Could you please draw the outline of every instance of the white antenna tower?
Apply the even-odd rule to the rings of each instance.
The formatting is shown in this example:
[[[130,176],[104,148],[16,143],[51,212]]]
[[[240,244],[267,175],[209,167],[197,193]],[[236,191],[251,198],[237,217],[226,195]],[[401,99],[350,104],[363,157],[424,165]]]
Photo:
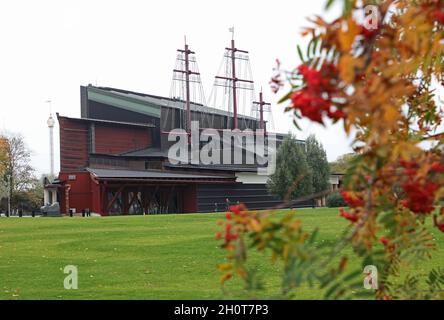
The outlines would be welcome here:
[[[53,131],[55,123],[55,121],[53,117],[52,116],[52,107],[51,100],[48,100],[45,102],[49,104],[49,108],[50,114],[47,123],[49,130],[49,136],[50,156],[50,173],[52,179],[54,176],[54,138]]]

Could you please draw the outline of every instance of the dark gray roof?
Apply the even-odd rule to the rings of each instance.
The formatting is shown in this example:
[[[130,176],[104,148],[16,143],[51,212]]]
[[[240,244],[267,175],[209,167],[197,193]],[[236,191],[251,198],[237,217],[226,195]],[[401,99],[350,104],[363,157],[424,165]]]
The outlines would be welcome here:
[[[96,87],[90,85],[89,88],[93,88],[96,90],[100,90],[110,92],[114,94],[131,98],[154,104],[159,106],[179,109],[183,109],[185,101],[175,98],[170,98],[137,92],[126,90],[109,87]],[[190,107],[192,111],[199,111],[211,114],[217,114],[227,116],[232,116],[234,115],[230,112],[222,110],[212,107],[197,103],[191,102]],[[251,116],[242,114],[238,114],[238,118],[259,121],[258,119]]]
[[[234,179],[234,177],[223,176],[209,175],[203,175],[184,173],[169,172],[165,171],[149,170],[135,170],[113,169],[105,169],[87,168],[88,171],[93,174],[98,178],[121,179],[187,179],[200,180],[216,179],[220,179],[224,180],[229,179]]]
[[[168,157],[167,151],[161,151],[160,148],[148,148],[144,149],[127,152],[120,154],[121,156],[140,157]]]
[[[157,127],[155,125],[148,123],[139,123],[129,122],[115,121],[99,119],[87,118],[73,118],[59,115],[59,113],[57,113],[57,118],[68,119],[77,121],[81,121],[95,123],[111,124],[129,126],[144,127],[153,128]]]
[[[232,172],[257,172],[259,167],[261,166],[255,165],[240,165],[242,164],[236,165],[205,165],[199,164],[201,165],[185,164],[175,164],[165,163],[165,166],[172,168],[192,169],[205,170],[223,171]]]

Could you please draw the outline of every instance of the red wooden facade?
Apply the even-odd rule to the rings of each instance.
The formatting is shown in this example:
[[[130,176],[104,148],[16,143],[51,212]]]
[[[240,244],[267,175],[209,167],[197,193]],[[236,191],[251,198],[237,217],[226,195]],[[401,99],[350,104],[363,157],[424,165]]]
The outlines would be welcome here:
[[[138,214],[149,213],[149,210],[153,203],[153,197],[157,196],[156,205],[162,205],[162,201],[167,204],[172,196],[180,197],[178,200],[182,202],[179,209],[184,212],[197,212],[196,184],[191,184],[190,181],[174,181],[174,183],[145,182],[127,181],[123,182],[117,181],[98,180],[89,171],[77,171],[79,172],[60,173],[59,180],[63,182],[63,186],[60,193],[60,207],[62,213],[67,214],[71,209],[78,213],[88,209],[92,212],[103,215],[124,214]],[[121,202],[120,207],[115,208],[116,200]],[[139,208],[139,210],[134,210],[134,208]],[[138,206],[134,205],[138,202]]]
[[[95,153],[111,154],[116,155],[133,150],[148,148],[151,144],[151,136],[150,129],[133,127],[118,127],[110,125],[105,125],[97,126],[96,124],[95,131]]]
[[[88,164],[88,139],[89,131],[87,122],[73,121],[71,119],[59,117],[60,137],[60,160],[61,172],[74,171],[85,168]]]
[[[142,150],[153,146],[153,130],[159,129],[148,125],[84,118],[71,118],[58,116],[60,131],[60,149],[59,200],[61,213],[67,214],[72,210],[77,214],[85,210],[102,215],[159,213],[174,212],[197,212],[197,184],[202,183],[232,183],[232,179],[195,175],[184,173],[172,173],[167,170],[146,170],[146,159],[135,159],[126,157],[125,153],[132,151]],[[127,171],[129,176],[110,177],[97,175],[94,170],[107,170],[112,173],[119,172],[124,175]],[[93,156],[96,161],[91,161]]]

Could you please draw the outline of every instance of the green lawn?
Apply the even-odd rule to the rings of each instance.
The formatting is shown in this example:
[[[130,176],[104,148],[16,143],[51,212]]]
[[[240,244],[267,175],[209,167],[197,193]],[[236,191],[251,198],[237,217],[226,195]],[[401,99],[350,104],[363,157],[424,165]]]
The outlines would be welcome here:
[[[225,252],[218,248],[218,244],[213,237],[219,227],[215,224],[224,214],[191,214],[187,215],[169,215],[126,217],[88,218],[0,218],[0,299],[215,299],[239,297],[240,283],[232,280],[229,287],[235,295],[223,294],[219,281],[220,272],[215,268],[224,258]],[[338,236],[341,228],[347,223],[338,217],[337,209],[301,209],[294,212],[302,219],[308,230],[319,227],[322,235],[321,241],[329,241]],[[250,256],[259,273],[266,276],[266,288],[264,298],[279,292],[279,266],[271,264],[268,256],[256,253]],[[77,265],[79,273],[79,290],[65,290],[63,286],[64,275],[63,268],[67,265]],[[418,271],[427,270],[434,266],[444,265],[444,250],[434,252],[434,259],[417,266]],[[298,292],[297,297],[307,299],[323,298],[320,292],[303,286]],[[439,242],[443,243],[444,237],[435,233]]]

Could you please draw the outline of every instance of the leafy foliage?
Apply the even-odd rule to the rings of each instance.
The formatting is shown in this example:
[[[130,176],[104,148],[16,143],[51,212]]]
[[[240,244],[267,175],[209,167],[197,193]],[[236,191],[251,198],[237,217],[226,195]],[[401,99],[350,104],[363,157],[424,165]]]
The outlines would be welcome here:
[[[24,211],[25,212],[30,212],[33,210],[39,210],[43,203],[43,186],[42,181],[38,180],[39,179],[34,179],[30,184],[26,191],[18,191],[14,192],[11,201],[11,203],[15,205],[15,207]]]
[[[347,206],[347,205],[339,192],[334,192],[327,197],[326,202],[327,206],[332,208],[337,207],[343,207]]]
[[[310,135],[305,142],[306,148],[306,155],[308,166],[310,167],[312,174],[312,180],[313,192],[317,193],[329,190],[330,187],[329,180],[330,173],[329,166],[325,150],[320,142],[316,138],[314,135]]]
[[[5,163],[6,165],[7,153],[7,148],[8,142],[6,138],[1,136],[0,137],[0,175],[3,175],[6,168]]]
[[[7,151],[7,139],[1,136],[0,137],[0,177],[4,177],[6,169]],[[3,182],[1,178],[0,181],[0,199],[5,196],[7,195],[6,185]]]
[[[323,192],[329,189],[329,166],[325,151],[322,146],[316,139],[314,135],[309,136],[305,142],[305,144],[301,144],[295,137],[290,134],[284,141],[277,153],[276,171],[270,178],[268,185],[270,192],[285,200],[292,200],[309,194]]]
[[[242,278],[247,279],[245,237],[257,240],[251,246],[257,250],[270,249],[274,258],[284,261],[283,293],[289,293],[287,289],[318,278],[327,298],[347,298],[357,283],[354,279],[361,270],[346,270],[346,257],[342,257],[338,267],[335,260],[343,249],[349,247],[362,262],[362,266],[375,265],[378,271],[378,286],[373,295],[377,299],[442,298],[442,270],[434,270],[424,277],[411,270],[401,278],[401,266],[410,265],[430,258],[436,245],[431,232],[423,226],[433,215],[433,223],[439,231],[444,232],[444,209],[441,204],[444,194],[444,132],[440,132],[443,115],[440,99],[436,95],[436,86],[444,83],[444,0],[393,0],[371,1],[343,0],[343,13],[330,23],[318,16],[310,20],[312,25],[303,30],[303,35],[310,38],[307,50],[297,49],[302,63],[294,71],[284,72],[291,89],[280,101],[290,103],[286,110],[294,115],[296,127],[297,120],[304,117],[323,125],[327,117],[334,123],[342,124],[346,133],[354,133],[353,147],[357,155],[348,162],[342,195],[349,208],[340,210],[340,216],[348,220],[350,225],[336,243],[322,249],[311,247],[313,235],[303,232],[302,225],[290,217],[274,223],[267,214],[234,209],[235,219],[226,223],[236,230],[223,245],[232,261],[230,268],[239,272]],[[367,25],[368,20],[357,18],[364,15],[366,5],[377,5],[379,16],[373,29]],[[282,75],[276,74],[272,80],[274,92],[284,86]],[[328,9],[335,1],[331,0],[327,2]]]
[[[270,178],[268,182],[268,187],[271,193],[277,195],[282,199],[289,200],[312,193],[313,189],[312,180],[312,172],[308,164],[306,153],[304,149],[304,145],[299,142],[292,135],[288,135],[284,140],[282,144],[278,150],[276,162],[276,171]]]
[[[333,173],[343,174],[346,173],[349,167],[350,162],[356,157],[356,155],[352,153],[348,153],[340,156],[334,161],[330,164],[330,171]]]

